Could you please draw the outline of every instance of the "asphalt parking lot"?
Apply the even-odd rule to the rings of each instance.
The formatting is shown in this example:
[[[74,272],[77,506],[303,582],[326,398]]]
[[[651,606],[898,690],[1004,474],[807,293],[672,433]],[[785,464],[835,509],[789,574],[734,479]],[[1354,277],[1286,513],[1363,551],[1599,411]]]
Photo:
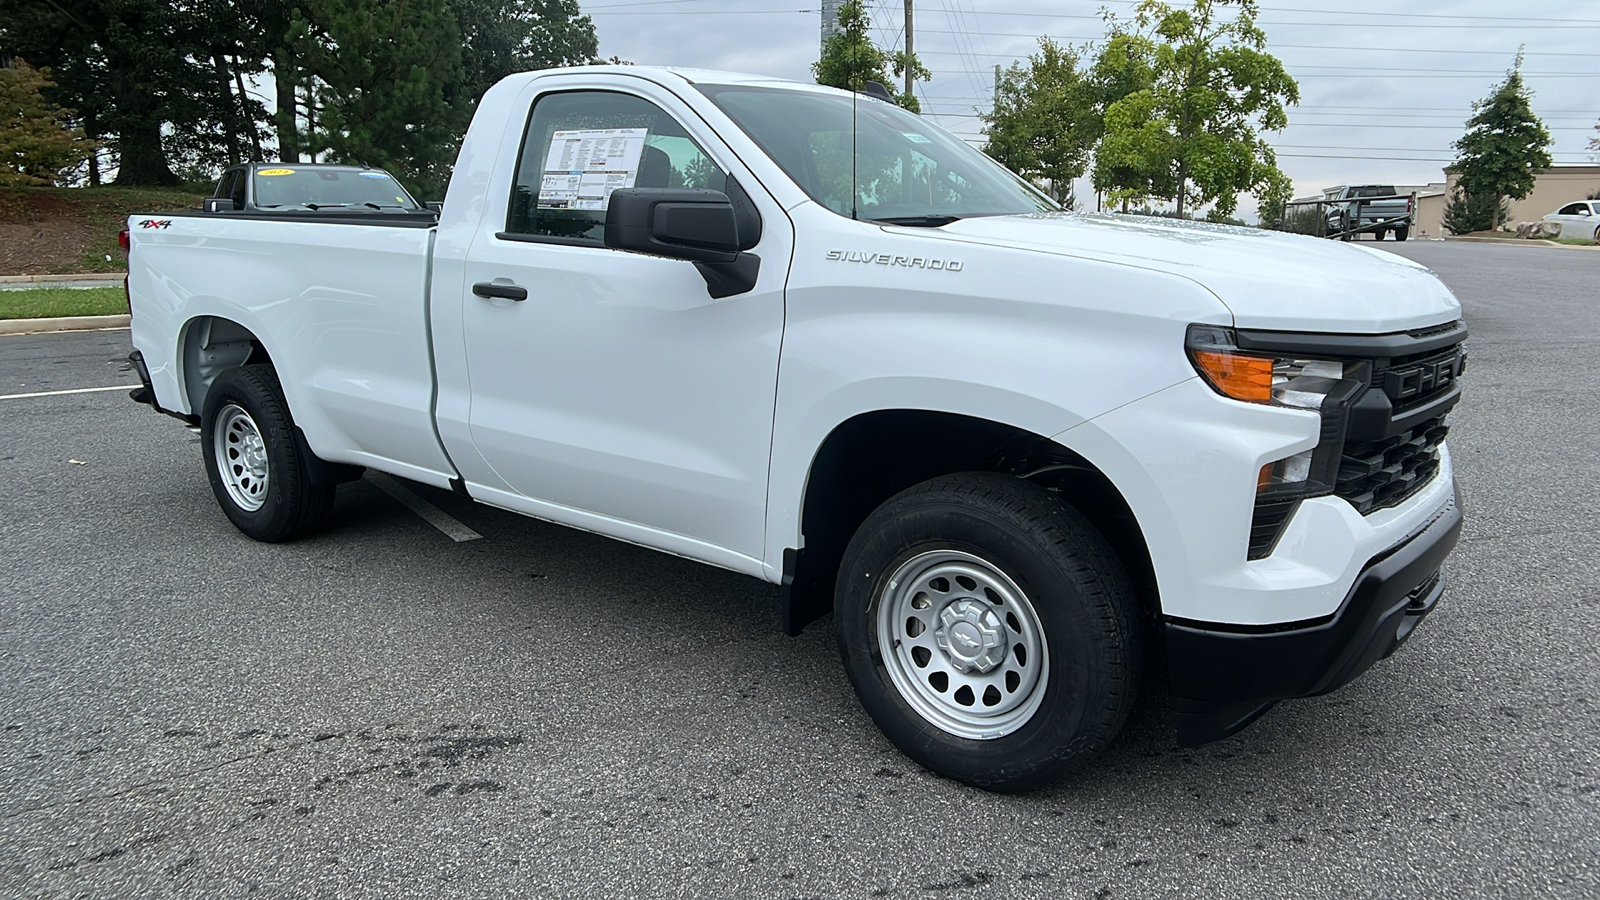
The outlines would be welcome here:
[[[1086,897],[1593,897],[1600,893],[1600,597],[1596,584],[1600,383],[1600,252],[1477,244],[1384,244],[1435,269],[1463,300],[1472,334],[1466,400],[1453,416],[1450,440],[1469,518],[1444,601],[1406,648],[1336,695],[1284,704],[1238,737],[1194,751],[1176,747],[1163,698],[1147,696],[1120,741],[1082,776],[1030,796],[994,796],[926,774],[897,753],[857,708],[825,622],[795,640],[777,632],[777,589],[737,575],[414,489],[482,539],[455,541],[371,481],[343,487],[329,529],[291,545],[263,546],[238,535],[216,507],[202,471],[197,436],[116,391],[10,398],[14,395],[126,384],[127,331],[0,337],[0,471],[0,895],[11,897]]]

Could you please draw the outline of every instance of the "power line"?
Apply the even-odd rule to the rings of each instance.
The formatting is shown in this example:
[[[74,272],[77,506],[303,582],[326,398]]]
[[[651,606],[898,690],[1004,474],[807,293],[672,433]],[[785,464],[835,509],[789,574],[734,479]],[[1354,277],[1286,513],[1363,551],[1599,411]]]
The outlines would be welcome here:
[[[1366,11],[1355,11],[1268,6],[1259,6],[1262,11],[1308,14],[1364,17],[1446,19],[1462,21],[1485,21],[1522,23],[1531,22],[1546,22],[1564,24],[1576,22],[1600,25],[1600,19],[1574,19],[1468,15],[1453,14],[1401,13]],[[1034,18],[1053,18],[1098,19],[1102,17],[1080,14],[1062,14],[1031,12],[1016,12],[988,9],[984,14]],[[1137,0],[1111,0],[1111,2],[1133,3]]]

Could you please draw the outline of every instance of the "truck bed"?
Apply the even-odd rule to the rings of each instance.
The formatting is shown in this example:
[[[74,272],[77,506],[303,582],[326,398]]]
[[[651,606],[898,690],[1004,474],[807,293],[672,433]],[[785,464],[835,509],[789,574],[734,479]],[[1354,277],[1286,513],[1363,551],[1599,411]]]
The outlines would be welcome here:
[[[130,265],[129,294],[136,311],[131,340],[149,363],[152,385],[162,409],[198,415],[214,368],[238,364],[252,337],[279,366],[303,374],[284,383],[286,398],[314,453],[331,462],[375,464],[433,484],[448,484],[450,466],[434,435],[430,411],[434,395],[428,316],[430,263],[435,221],[433,215],[189,213],[131,217],[128,227],[138,232],[137,265]],[[213,314],[237,321],[252,334],[210,325]]]

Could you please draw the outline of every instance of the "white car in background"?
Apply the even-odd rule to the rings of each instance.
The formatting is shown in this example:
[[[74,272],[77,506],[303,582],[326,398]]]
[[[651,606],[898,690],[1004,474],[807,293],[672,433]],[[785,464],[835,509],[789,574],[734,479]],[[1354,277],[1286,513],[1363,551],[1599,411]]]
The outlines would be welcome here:
[[[1569,203],[1553,213],[1544,216],[1543,221],[1561,224],[1560,237],[1600,241],[1600,200],[1588,200]]]

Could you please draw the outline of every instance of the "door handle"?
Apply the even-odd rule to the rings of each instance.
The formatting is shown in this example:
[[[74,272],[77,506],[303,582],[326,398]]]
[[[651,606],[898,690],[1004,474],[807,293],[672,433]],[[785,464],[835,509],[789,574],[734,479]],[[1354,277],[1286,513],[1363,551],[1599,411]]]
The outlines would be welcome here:
[[[480,297],[491,299],[503,299],[515,301],[525,301],[528,295],[527,289],[520,286],[484,282],[473,285],[473,293]]]

